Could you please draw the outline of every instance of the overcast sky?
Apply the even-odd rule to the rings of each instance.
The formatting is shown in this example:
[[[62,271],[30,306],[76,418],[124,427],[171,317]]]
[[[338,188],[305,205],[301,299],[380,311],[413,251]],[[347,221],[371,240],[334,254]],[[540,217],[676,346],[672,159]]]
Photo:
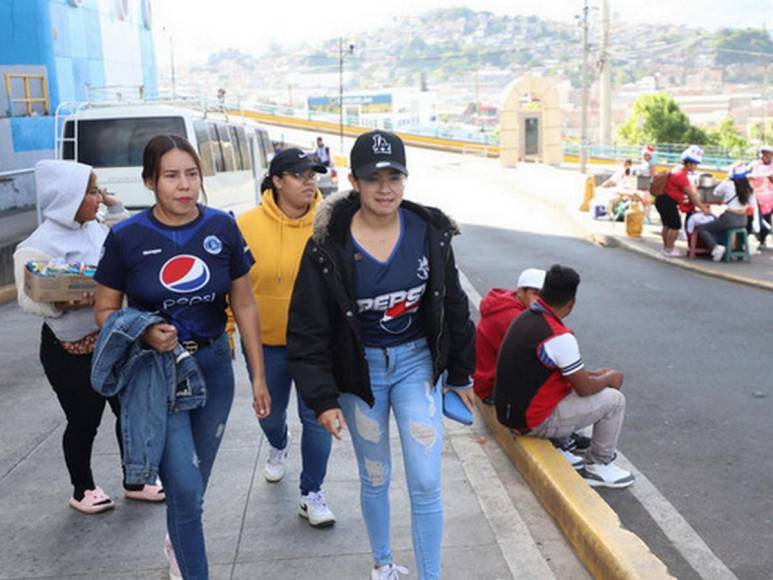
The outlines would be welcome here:
[[[294,46],[304,39],[315,41],[346,35],[388,24],[398,15],[417,14],[439,7],[466,6],[475,10],[489,10],[498,14],[523,15],[535,14],[542,17],[567,21],[582,8],[582,0],[466,0],[260,0],[254,3],[241,0],[190,1],[186,0],[153,0],[156,37],[156,49],[160,66],[168,65],[169,40],[162,30],[164,26],[174,41],[175,60],[180,63],[202,62],[211,53],[228,47],[255,53],[264,52],[271,42],[277,42],[284,46]],[[614,26],[625,26],[626,22],[659,21],[700,26],[704,28],[761,26],[766,16],[773,21],[770,0],[610,0]],[[591,7],[600,5],[600,0],[590,0]]]

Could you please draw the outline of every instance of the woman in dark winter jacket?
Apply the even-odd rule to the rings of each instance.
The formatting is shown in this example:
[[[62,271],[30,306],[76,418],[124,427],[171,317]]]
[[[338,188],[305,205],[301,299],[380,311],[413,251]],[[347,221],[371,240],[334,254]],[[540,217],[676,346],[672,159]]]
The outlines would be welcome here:
[[[316,214],[313,235],[306,247],[293,293],[288,330],[288,353],[291,372],[306,404],[313,409],[322,425],[337,438],[348,424],[358,462],[361,482],[361,504],[374,558],[373,579],[392,579],[408,571],[392,562],[389,527],[389,486],[391,475],[388,416],[393,412],[399,430],[411,503],[413,543],[420,579],[439,579],[443,521],[440,468],[443,433],[442,390],[455,388],[468,407],[472,407],[471,375],[474,369],[474,327],[469,318],[468,302],[459,282],[450,240],[459,230],[441,211],[402,200],[407,173],[404,144],[396,135],[383,131],[375,131],[359,136],[351,150],[352,192],[327,199]]]

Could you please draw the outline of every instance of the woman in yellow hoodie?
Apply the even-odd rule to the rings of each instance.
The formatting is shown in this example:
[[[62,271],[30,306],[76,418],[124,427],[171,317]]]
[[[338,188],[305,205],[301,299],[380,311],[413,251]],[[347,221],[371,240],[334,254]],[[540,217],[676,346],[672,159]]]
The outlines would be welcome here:
[[[264,470],[264,478],[270,482],[279,482],[285,474],[290,440],[286,419],[292,384],[287,362],[286,333],[290,301],[302,254],[311,233],[315,211],[322,198],[315,182],[316,173],[325,173],[325,167],[314,160],[312,156],[295,147],[280,152],[272,160],[267,177],[263,181],[261,206],[239,215],[236,221],[256,261],[248,273],[260,313],[266,380],[272,401],[271,415],[259,421],[270,446]],[[314,527],[325,527],[335,524],[335,517],[327,505],[321,488],[325,475],[332,442],[330,434],[319,424],[313,411],[297,396],[299,414],[302,424],[301,450],[302,460],[299,513]]]

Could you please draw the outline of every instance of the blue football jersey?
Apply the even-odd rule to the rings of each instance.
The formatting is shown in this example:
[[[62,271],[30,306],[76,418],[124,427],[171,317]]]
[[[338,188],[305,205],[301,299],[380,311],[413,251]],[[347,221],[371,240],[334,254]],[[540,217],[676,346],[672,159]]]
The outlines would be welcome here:
[[[129,306],[144,310],[161,312],[177,329],[179,340],[216,338],[224,331],[226,319],[226,297],[230,289],[231,281],[247,274],[254,261],[232,217],[224,212],[200,205],[200,215],[195,221],[181,226],[168,226],[158,221],[148,209],[113,227],[105,242],[95,277],[98,283],[125,293]]]
[[[418,313],[430,273],[428,254],[428,226],[421,217],[414,213],[401,208],[399,212],[401,224],[400,237],[391,255],[386,262],[381,262],[370,255],[353,238],[353,243],[357,253],[354,264],[354,293],[358,306],[363,342],[367,347],[389,347],[416,340],[425,336],[423,324]]]

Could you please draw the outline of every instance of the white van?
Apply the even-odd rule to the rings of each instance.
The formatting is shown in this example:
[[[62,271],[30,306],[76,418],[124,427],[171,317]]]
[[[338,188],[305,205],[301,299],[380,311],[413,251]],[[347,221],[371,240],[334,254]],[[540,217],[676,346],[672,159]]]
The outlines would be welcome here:
[[[252,120],[243,117],[203,111],[173,104],[169,105],[146,102],[135,104],[86,104],[73,107],[71,113],[56,117],[56,158],[75,160],[91,165],[95,169],[99,184],[118,196],[129,211],[150,207],[154,202],[153,193],[145,188],[141,179],[143,149],[149,140],[158,134],[174,134],[187,138],[197,150],[201,158],[207,205],[237,214],[256,206],[260,198],[260,182],[267,169],[267,156],[270,143],[267,132]]]

